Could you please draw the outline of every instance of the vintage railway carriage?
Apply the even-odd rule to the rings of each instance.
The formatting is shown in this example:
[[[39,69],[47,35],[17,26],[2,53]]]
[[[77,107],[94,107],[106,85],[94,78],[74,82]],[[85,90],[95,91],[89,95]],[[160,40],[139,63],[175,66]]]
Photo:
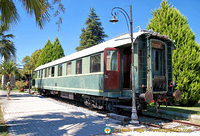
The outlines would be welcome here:
[[[131,87],[131,42],[129,34],[125,34],[94,46],[75,53],[51,62],[40,66],[35,69],[36,75],[36,80],[35,87],[45,94],[54,94],[58,93],[61,97],[72,99],[77,99],[84,98],[85,104],[92,105],[97,108],[105,107],[107,109],[111,109],[115,105],[125,102],[127,105],[131,105],[132,92]],[[172,78],[172,51],[175,47],[172,41],[166,36],[161,35],[157,33],[146,31],[141,31],[133,34],[134,40],[134,68],[135,84],[137,108],[141,109],[144,104],[151,101],[153,96],[154,100],[163,100],[168,96],[172,96],[173,91]]]

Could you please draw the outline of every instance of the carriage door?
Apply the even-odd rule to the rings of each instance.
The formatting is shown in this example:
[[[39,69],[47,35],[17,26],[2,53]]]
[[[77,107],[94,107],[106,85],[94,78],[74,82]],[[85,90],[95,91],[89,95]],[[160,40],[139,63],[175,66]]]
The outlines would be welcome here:
[[[164,45],[162,43],[154,41],[152,41],[152,71],[153,87],[153,91],[166,91],[166,73],[165,75],[166,67],[165,60],[164,56],[165,58]]]
[[[120,54],[118,49],[114,48],[106,48],[104,51],[104,88],[105,90],[114,89],[120,89]]]

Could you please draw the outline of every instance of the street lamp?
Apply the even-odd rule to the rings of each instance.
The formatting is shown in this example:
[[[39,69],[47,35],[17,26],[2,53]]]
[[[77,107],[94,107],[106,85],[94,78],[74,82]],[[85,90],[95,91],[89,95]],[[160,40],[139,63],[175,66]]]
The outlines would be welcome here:
[[[131,74],[132,78],[132,110],[131,119],[130,123],[133,124],[139,124],[137,113],[136,107],[135,94],[135,86],[134,71],[134,50],[133,35],[133,28],[132,13],[132,7],[130,4],[130,18],[127,12],[123,9],[119,7],[114,7],[111,12],[112,16],[112,19],[109,21],[113,23],[118,22],[118,21],[115,16],[116,16],[118,12],[122,13],[124,16],[125,17],[128,29],[130,32],[131,40],[131,44],[132,56],[131,58],[132,62],[131,60],[132,66],[132,76]],[[129,28],[129,24],[130,26],[130,31]],[[116,11],[115,13],[114,10]],[[113,15],[113,11],[114,13]]]
[[[29,77],[28,81],[29,79],[28,83],[29,81],[29,90],[28,91],[30,95],[31,91],[30,88],[31,90],[31,78],[32,70],[30,68],[29,71],[31,73],[27,74],[29,75],[28,79]]]

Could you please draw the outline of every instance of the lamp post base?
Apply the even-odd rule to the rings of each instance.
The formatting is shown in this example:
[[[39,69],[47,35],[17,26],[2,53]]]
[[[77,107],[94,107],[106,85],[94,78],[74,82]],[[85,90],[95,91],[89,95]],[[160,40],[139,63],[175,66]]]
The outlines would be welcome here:
[[[132,107],[132,111],[130,124],[139,125],[139,123],[136,109],[135,107]]]
[[[135,125],[139,126],[137,125],[139,125],[139,121],[135,120],[132,120],[128,123]]]

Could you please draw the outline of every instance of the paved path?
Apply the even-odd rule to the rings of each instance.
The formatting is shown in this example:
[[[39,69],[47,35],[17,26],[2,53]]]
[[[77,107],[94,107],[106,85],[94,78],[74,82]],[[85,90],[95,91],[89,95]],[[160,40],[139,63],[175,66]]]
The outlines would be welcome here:
[[[104,134],[104,128],[109,125],[113,130],[116,126],[116,121],[109,119],[104,115],[88,110],[84,108],[78,107],[53,100],[54,99],[39,96],[35,96],[23,93],[16,93],[12,92],[11,95],[10,100],[6,99],[6,91],[0,91],[0,101],[2,110],[4,114],[4,118],[9,128],[10,135],[36,136],[60,136],[64,135],[69,136],[73,135],[80,136],[95,135]]]

